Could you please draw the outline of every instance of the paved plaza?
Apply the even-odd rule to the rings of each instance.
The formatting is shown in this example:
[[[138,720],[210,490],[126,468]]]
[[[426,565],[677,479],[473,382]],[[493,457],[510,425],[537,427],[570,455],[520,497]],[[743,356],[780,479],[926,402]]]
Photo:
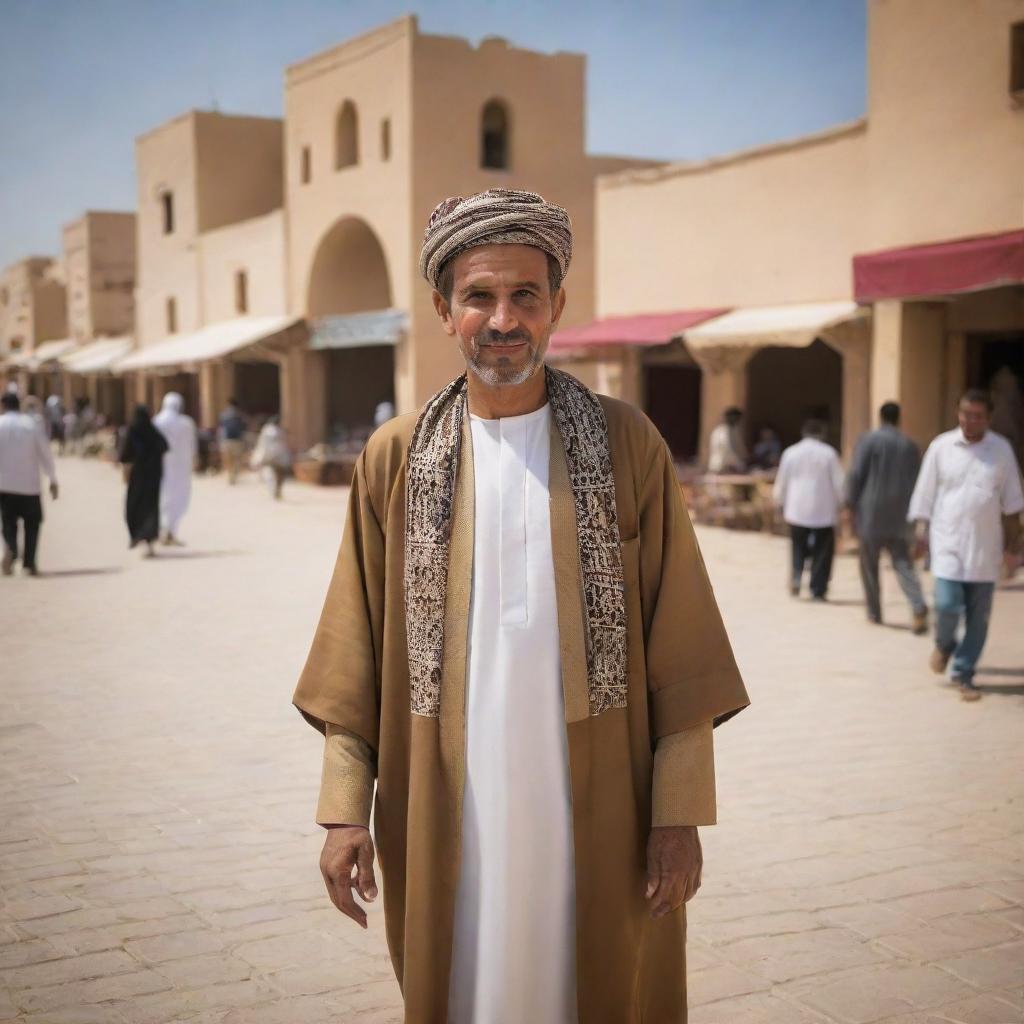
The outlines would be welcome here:
[[[149,562],[127,549],[119,474],[108,465],[66,458],[59,463],[62,499],[46,508],[38,579],[0,579],[0,822],[0,1020],[73,1024],[301,1024],[400,1021],[400,1000],[385,948],[379,901],[364,933],[330,906],[317,869],[322,831],[312,823],[322,747],[289,703],[332,569],[346,493],[292,485],[277,505],[251,477],[232,489],[221,479],[199,479],[183,534],[189,546]],[[689,910],[690,1024],[1016,1024],[1024,1013],[1024,580],[999,590],[977,704],[966,704],[926,668],[929,640],[913,637],[891,573],[885,577],[887,627],[867,625],[853,558],[840,558],[830,604],[795,601],[784,594],[784,540],[708,529],[701,534],[706,559],[755,705],[717,734],[719,826],[704,830],[705,884]]]

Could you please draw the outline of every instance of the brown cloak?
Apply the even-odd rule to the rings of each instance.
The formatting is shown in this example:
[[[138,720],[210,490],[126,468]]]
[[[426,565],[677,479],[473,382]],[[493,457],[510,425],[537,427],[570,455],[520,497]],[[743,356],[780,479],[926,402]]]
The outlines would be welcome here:
[[[649,420],[631,405],[601,397],[608,423],[627,596],[628,640],[628,706],[590,715],[574,504],[560,435],[552,428],[550,486],[551,521],[573,808],[577,920],[577,987],[580,1024],[675,1024],[686,1021],[685,908],[652,922],[644,895],[646,842],[650,828],[653,749],[658,739],[710,721],[724,722],[748,703],[665,444]],[[451,537],[440,718],[411,714],[404,611],[403,570],[406,453],[416,416],[393,419],[372,437],[357,464],[343,539],[322,615],[293,702],[322,733],[328,721],[360,736],[376,753],[378,771],[374,829],[382,878],[387,940],[410,1024],[442,1024],[446,1019],[460,836],[464,762],[466,653],[473,549],[473,472],[470,442],[462,445]]]

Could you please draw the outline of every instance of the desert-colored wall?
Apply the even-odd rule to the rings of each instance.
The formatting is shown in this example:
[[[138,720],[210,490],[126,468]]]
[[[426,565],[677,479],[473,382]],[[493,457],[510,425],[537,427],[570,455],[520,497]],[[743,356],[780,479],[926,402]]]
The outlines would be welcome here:
[[[197,231],[205,232],[266,214],[281,207],[283,200],[283,124],[281,119],[221,114],[217,112],[197,111],[193,113],[196,153]]]
[[[134,328],[135,253],[135,217],[133,213],[91,211],[64,227],[63,246],[68,292],[68,328],[70,336],[82,342],[96,337],[131,334]]]
[[[869,99],[867,227],[868,250],[1009,230],[1024,224],[1024,104],[1009,95],[1010,25],[1024,19],[1024,0],[873,0],[869,4],[868,67]]]
[[[67,337],[67,309],[64,271],[60,264],[49,257],[30,257],[7,266],[0,278],[0,352],[24,354],[32,352],[37,345],[44,341]]]
[[[195,242],[198,232],[198,214],[196,188],[197,173],[194,116],[189,112],[141,136],[136,142],[137,189],[136,251],[137,257],[136,312],[137,342],[142,347],[167,337],[167,299],[175,298],[178,332],[195,330],[203,323]],[[161,195],[169,190],[174,196],[174,232],[164,234]]]
[[[865,127],[860,122],[817,137],[691,166],[683,165],[624,173],[597,182],[599,315],[681,309],[764,305],[850,297],[852,288],[850,260],[863,238]]]
[[[278,211],[202,234],[199,240],[199,247],[204,309],[207,323],[214,323],[244,315],[258,316],[279,315],[286,312],[284,264],[284,211]],[[248,309],[244,311],[237,308],[237,275],[239,271],[245,272]]]

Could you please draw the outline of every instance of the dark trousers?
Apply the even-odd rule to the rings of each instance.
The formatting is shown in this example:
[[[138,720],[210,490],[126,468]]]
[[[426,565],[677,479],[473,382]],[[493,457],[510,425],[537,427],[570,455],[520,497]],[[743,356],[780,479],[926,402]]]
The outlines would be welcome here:
[[[810,586],[812,595],[816,597],[824,597],[827,592],[831,574],[835,540],[833,527],[817,528],[809,528],[791,525],[790,529],[792,552],[792,583],[795,589],[799,589],[807,559],[811,560]]]
[[[859,538],[860,571],[869,616],[876,621],[881,621],[881,601],[879,569],[881,551],[888,550],[899,584],[915,614],[925,614],[926,605],[915,568],[908,538],[904,536],[885,539],[866,537]]]
[[[23,567],[27,569],[35,568],[38,537],[43,516],[41,498],[37,495],[28,495],[0,492],[0,519],[2,519],[2,531],[5,544],[15,558],[19,558],[18,537],[18,520],[22,520],[24,533],[24,547],[22,557]]]

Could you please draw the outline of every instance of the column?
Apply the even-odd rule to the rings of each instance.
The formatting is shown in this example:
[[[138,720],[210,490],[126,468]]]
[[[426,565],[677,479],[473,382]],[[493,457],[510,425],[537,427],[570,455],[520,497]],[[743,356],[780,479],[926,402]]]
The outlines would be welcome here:
[[[873,416],[884,401],[897,401],[901,405],[903,430],[921,446],[926,446],[943,427],[947,418],[944,414],[945,309],[941,304],[885,300],[875,304],[871,361],[871,411]]]
[[[706,465],[710,433],[721,420],[725,409],[735,405],[742,409],[746,406],[747,383],[746,368],[749,361],[758,349],[752,347],[719,346],[705,349],[691,349],[691,353],[702,370],[701,389],[701,420],[700,461]]]

